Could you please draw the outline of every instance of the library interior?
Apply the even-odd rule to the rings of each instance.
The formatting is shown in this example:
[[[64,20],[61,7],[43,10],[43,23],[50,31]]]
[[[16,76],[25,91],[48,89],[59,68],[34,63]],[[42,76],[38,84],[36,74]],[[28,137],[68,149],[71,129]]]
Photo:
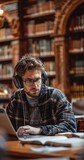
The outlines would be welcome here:
[[[43,66],[45,66],[45,70],[47,74],[46,86],[49,86],[50,88],[54,88],[63,92],[66,98],[72,107],[72,111],[76,120],[77,129],[76,133],[69,132],[63,133],[59,133],[59,130],[55,135],[61,138],[68,138],[68,141],[64,139],[62,140],[67,142],[66,145],[63,143],[59,145],[60,140],[55,143],[52,139],[53,137],[50,138],[52,144],[44,145],[39,144],[28,141],[16,140],[9,138],[8,132],[5,127],[1,121],[0,124],[0,159],[3,160],[14,160],[27,159],[50,160],[83,160],[84,156],[84,146],[82,143],[78,148],[78,143],[81,143],[84,137],[84,0],[4,0],[0,0],[0,122],[3,117],[4,124],[6,121],[2,114],[6,113],[8,105],[13,94],[17,92],[19,89],[15,84],[13,80],[14,74],[14,69],[17,64],[21,61],[24,55],[29,56],[37,59],[41,60]],[[32,79],[32,74],[30,78],[23,81],[24,86],[28,84],[38,85],[40,82],[40,78],[36,78]],[[14,100],[11,101],[11,106],[16,103],[15,98]],[[19,113],[16,113],[16,119],[19,119]],[[36,140],[40,139],[43,141],[42,137],[38,136]],[[34,93],[36,88],[34,88],[30,95]],[[29,101],[29,103],[33,105],[34,101]],[[65,116],[66,118],[69,111],[67,110]],[[24,103],[23,98],[25,98],[21,96],[22,103]],[[36,99],[34,104],[38,103],[38,99]],[[46,135],[46,141],[50,139]],[[70,139],[76,143],[76,145],[71,142]],[[26,77],[26,71],[25,73],[22,78]],[[31,119],[31,123],[28,124],[33,124],[32,117]],[[46,111],[48,115],[48,105]],[[44,103],[44,111],[46,105]],[[67,146],[70,143],[71,147]],[[19,104],[20,99],[17,100]],[[18,110],[13,112],[20,112]],[[44,125],[47,123],[43,121]],[[43,98],[47,101],[46,97]],[[35,116],[31,114],[31,117]],[[55,116],[52,120],[54,121]],[[52,99],[54,97],[49,97]],[[61,106],[59,105],[59,106],[61,110]],[[12,113],[9,114],[12,116]],[[28,72],[30,73],[30,69]],[[38,70],[37,76],[39,72]],[[47,118],[50,116],[49,114]],[[49,119],[51,123],[51,119]],[[38,118],[39,120],[39,113]],[[38,87],[36,91],[37,92]],[[47,119],[44,120],[47,121]]]

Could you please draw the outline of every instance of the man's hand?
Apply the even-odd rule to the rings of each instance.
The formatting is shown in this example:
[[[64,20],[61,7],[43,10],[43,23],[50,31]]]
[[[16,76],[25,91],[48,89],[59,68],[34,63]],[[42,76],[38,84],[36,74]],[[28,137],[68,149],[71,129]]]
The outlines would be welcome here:
[[[41,134],[41,128],[31,127],[33,126],[25,125],[27,126],[22,126],[18,128],[17,133],[18,136],[24,136],[26,134],[34,135],[38,135]]]

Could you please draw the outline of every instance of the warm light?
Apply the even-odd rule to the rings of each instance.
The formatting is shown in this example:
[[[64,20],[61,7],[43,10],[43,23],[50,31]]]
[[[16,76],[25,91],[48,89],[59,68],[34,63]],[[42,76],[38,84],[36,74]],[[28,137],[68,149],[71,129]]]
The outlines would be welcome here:
[[[1,6],[0,4],[0,16],[2,16],[4,12],[4,11]]]
[[[0,16],[2,16],[4,12],[4,11],[0,9]]]

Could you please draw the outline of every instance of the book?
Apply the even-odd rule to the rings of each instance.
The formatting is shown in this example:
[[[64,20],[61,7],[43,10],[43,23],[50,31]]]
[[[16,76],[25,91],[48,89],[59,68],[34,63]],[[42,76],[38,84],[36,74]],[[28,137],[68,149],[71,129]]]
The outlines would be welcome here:
[[[25,144],[36,144],[46,146],[62,147],[68,147],[71,148],[69,147],[76,148],[84,148],[84,138],[74,137],[72,137],[68,138],[68,137],[63,135],[59,136],[46,136],[38,135],[34,136],[30,135],[28,137],[28,134],[26,138],[26,135],[24,139],[24,137],[22,138],[19,137],[20,142],[24,145]]]
[[[66,133],[60,133],[56,135],[61,136],[65,136],[69,138],[75,137],[76,138],[84,138],[84,132],[77,132],[73,133],[69,132],[64,132]],[[80,117],[84,118],[84,115],[79,115],[78,117]],[[77,116],[74,117],[76,118]]]
[[[27,144],[25,143],[34,144],[44,145],[53,146],[60,146],[71,147],[71,146],[70,142],[69,144],[64,142],[68,139],[66,136],[48,136],[38,135],[34,136],[30,135],[28,137],[28,134],[26,138],[26,135],[24,139],[24,137],[22,138],[19,137],[19,141],[20,140],[22,144]]]

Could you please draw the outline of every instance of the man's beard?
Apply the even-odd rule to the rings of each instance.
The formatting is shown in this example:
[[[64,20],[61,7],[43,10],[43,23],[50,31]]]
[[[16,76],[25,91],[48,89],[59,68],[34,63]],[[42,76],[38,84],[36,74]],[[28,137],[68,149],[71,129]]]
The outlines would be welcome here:
[[[32,98],[38,97],[40,93],[39,91],[38,95],[31,94],[30,92],[25,91],[28,96]]]

